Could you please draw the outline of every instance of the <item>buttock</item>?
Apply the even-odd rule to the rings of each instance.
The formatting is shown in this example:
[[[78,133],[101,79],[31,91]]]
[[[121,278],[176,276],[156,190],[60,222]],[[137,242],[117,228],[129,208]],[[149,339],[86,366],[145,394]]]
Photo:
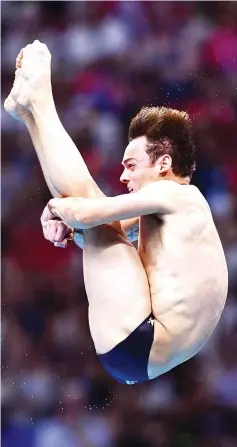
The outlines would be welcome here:
[[[98,358],[101,364],[104,368],[117,382],[125,384],[132,384],[141,383],[149,380],[148,373],[148,365],[149,357],[154,337],[154,316],[151,314],[125,339],[108,352],[104,354],[98,354]]]

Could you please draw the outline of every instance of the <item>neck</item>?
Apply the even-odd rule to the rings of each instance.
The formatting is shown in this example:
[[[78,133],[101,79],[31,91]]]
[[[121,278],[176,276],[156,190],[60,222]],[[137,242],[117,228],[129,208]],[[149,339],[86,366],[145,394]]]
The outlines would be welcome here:
[[[171,180],[179,184],[184,185],[189,185],[190,183],[190,177],[186,176],[187,177],[181,177],[176,175],[172,173],[168,173],[162,178],[165,180]]]
[[[177,181],[179,184],[185,185],[189,185],[190,183],[190,177],[179,177]]]

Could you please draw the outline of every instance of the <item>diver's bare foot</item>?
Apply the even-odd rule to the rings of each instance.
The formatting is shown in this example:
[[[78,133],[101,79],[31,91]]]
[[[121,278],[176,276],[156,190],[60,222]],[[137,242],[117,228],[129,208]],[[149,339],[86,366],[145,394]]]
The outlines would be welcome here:
[[[51,55],[46,45],[43,44],[38,41],[34,41],[34,43],[23,48],[18,55],[16,59],[16,67],[15,78],[11,92],[4,103],[4,107],[7,113],[8,113],[16,119],[19,119],[24,121],[31,116],[32,103],[39,101],[44,102],[48,96],[52,95],[51,80]]]
[[[4,103],[4,107],[5,111],[11,115],[14,119],[24,121],[24,122],[29,119],[33,119],[31,112],[25,107],[17,102],[17,100],[13,99],[19,97],[19,93],[21,89],[22,85],[22,81],[19,74],[20,69],[18,68],[15,73],[15,78],[12,89],[10,93],[6,99]]]

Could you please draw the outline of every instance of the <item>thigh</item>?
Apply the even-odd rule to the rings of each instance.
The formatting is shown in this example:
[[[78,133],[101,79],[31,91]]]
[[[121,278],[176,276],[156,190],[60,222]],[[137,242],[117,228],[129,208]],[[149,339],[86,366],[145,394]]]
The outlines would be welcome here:
[[[173,368],[175,365],[173,362],[173,358],[172,345],[170,337],[164,325],[157,320],[153,317],[154,336],[153,341],[150,352],[148,362],[147,371],[149,379],[153,379],[163,374]]]
[[[151,313],[151,306],[150,293],[147,276],[137,251],[129,241],[119,222],[109,225],[105,225],[85,231],[85,243],[83,253],[83,265],[85,285],[89,303],[89,321],[90,329],[97,353],[102,354],[109,351],[128,336]]]

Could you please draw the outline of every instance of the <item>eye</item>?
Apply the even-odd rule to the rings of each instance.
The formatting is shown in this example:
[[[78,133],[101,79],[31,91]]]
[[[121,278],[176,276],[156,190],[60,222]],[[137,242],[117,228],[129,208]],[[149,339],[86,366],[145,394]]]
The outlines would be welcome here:
[[[128,164],[128,168],[133,171],[135,169],[135,165],[133,164]]]

